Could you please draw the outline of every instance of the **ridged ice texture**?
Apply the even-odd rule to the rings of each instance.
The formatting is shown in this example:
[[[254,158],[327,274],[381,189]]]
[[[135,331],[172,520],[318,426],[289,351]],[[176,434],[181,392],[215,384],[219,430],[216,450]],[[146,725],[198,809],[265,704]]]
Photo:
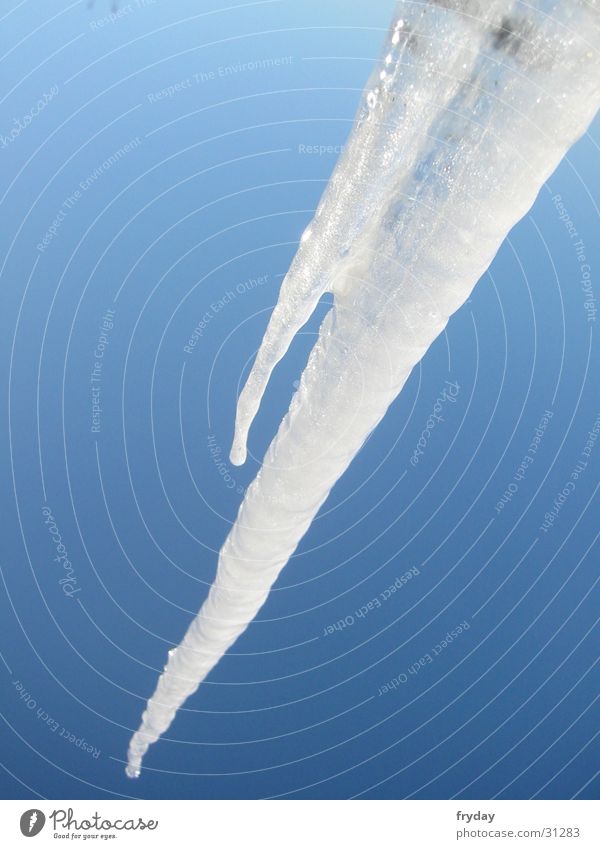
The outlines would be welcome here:
[[[509,229],[528,211],[542,185],[568,149],[588,127],[600,104],[600,0],[433,0],[422,2],[398,2],[385,48],[364,93],[353,132],[286,277],[254,367],[239,400],[232,461],[244,462],[248,431],[273,368],[324,292],[333,291],[334,305],[326,317],[295,396],[220,553],[216,578],[206,601],[177,649],[173,650],[129,746],[127,775],[138,776],[145,751],[169,726],[177,710],[250,623],[330,491],[403,386],[409,374],[487,269]]]

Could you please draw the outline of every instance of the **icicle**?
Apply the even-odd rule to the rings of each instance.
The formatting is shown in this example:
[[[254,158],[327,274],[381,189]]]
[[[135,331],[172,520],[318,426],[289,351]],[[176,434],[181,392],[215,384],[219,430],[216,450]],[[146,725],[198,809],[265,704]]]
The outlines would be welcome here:
[[[367,86],[353,133],[291,268],[239,406],[232,460],[243,462],[247,432],[271,372],[324,290],[334,291],[334,305],[323,322],[298,389],[220,553],[215,581],[201,610],[167,664],[129,747],[127,775],[138,776],[145,751],[169,726],[175,714],[255,616],[330,491],[403,386],[412,369],[463,302],[493,258],[510,227],[527,212],[541,186],[567,150],[586,129],[600,105],[600,0],[487,0],[432,0],[422,3],[399,2],[382,59]]]

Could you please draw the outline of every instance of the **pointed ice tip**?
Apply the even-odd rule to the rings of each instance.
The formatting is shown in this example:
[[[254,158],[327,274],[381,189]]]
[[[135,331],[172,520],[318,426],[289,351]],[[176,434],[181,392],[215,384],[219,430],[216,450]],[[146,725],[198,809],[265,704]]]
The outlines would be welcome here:
[[[125,770],[127,777],[134,779],[139,778],[141,771],[141,766],[135,766],[128,764]]]
[[[230,460],[233,465],[240,466],[245,463],[247,456],[246,444],[244,438],[239,438],[236,434],[230,453]]]

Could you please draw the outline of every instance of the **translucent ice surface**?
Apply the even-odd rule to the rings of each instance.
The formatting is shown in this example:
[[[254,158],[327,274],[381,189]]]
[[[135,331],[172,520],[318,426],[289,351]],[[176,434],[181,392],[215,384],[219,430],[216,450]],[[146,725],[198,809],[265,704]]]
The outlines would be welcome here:
[[[364,92],[352,134],[289,270],[247,384],[239,397],[232,462],[244,462],[248,432],[271,372],[325,291],[333,292],[333,306],[325,318],[296,393],[220,553],[215,583],[179,647],[172,652],[129,746],[127,775],[138,776],[145,751],[169,726],[179,708],[258,613],[273,584],[331,490],[403,386],[410,373],[488,267],[510,228],[528,211],[545,180],[590,123],[600,104],[600,0],[408,0],[398,3],[384,49]]]

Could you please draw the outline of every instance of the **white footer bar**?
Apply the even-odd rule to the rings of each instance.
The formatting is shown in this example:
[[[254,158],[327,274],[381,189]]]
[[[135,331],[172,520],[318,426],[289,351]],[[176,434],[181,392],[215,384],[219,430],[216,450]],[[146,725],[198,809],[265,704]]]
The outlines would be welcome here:
[[[187,847],[233,847],[256,846],[260,849],[364,849],[375,846],[406,847],[410,849],[455,847],[531,847],[540,846],[585,849],[600,849],[600,803],[587,801],[167,801],[25,801],[0,801],[0,845],[10,847],[21,845],[29,838],[35,838],[34,846],[71,844],[164,847],[171,849]]]

